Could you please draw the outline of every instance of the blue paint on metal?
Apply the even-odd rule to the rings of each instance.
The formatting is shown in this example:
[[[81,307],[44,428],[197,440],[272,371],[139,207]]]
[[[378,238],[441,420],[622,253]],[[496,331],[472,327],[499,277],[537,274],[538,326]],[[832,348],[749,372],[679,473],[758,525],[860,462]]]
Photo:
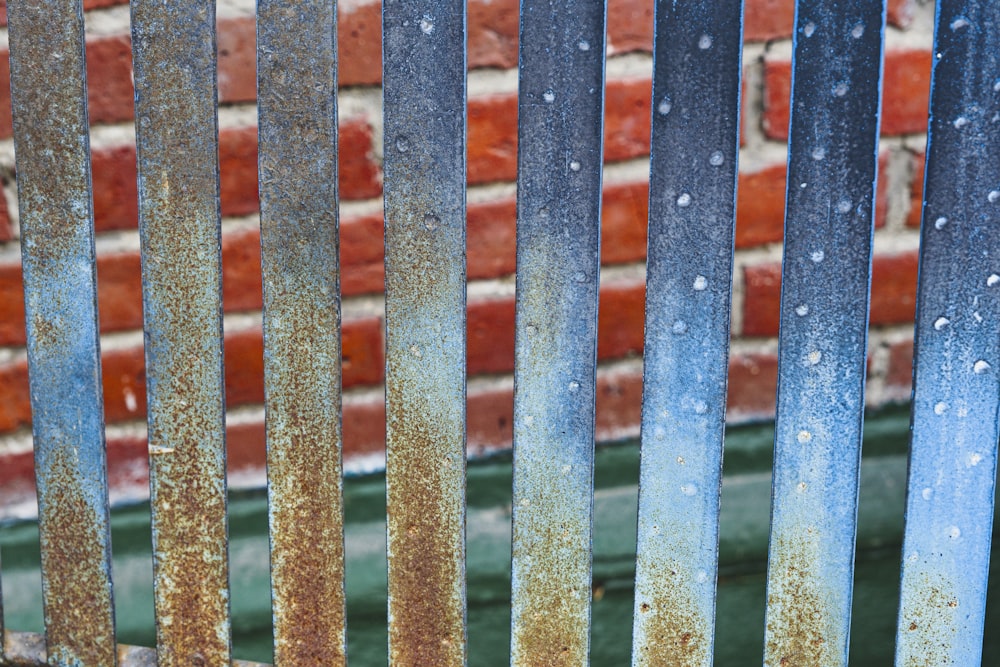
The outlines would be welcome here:
[[[737,169],[743,4],[738,0],[684,4],[661,0],[656,6],[649,225],[641,467],[632,661],[636,665],[712,665],[722,452],[725,413]]]
[[[19,196],[28,355],[42,554],[43,591],[48,659],[52,665],[115,664],[115,644],[110,562],[111,554],[97,312],[94,238],[85,79],[84,30],[81,2],[13,2],[8,5],[10,38],[12,98]]]
[[[226,516],[224,393],[222,365],[221,275],[216,82],[215,4],[210,0],[166,4],[155,0],[137,0],[131,3],[138,166],[139,220],[143,276],[143,303],[147,383],[157,649],[159,665],[218,665],[230,662],[230,637]]]
[[[341,364],[337,200],[336,3],[301,3],[284,0],[261,0],[257,6],[260,200],[264,307],[264,362],[273,615],[276,665],[346,664],[343,532],[341,397]]]
[[[383,72],[386,266],[386,367],[389,656],[391,664],[461,665],[466,662],[465,595],[465,264],[466,8],[461,0],[387,0],[383,5]]]
[[[922,223],[920,273],[916,324],[913,414],[896,665],[978,665],[981,659],[996,468],[996,452],[1000,431],[1000,188],[1000,31],[996,21],[1000,8],[997,0],[944,0],[937,7],[930,121]]]
[[[765,665],[846,665],[849,632],[866,357],[872,233],[874,215],[884,4],[876,0],[854,0],[832,3],[819,0],[799,0],[796,11],[779,354],[779,380],[772,496],[772,521],[769,554]]]
[[[594,416],[596,389],[596,337],[598,297],[606,3],[593,0],[521,0],[520,49],[516,331],[515,359],[512,606],[512,665],[586,664],[589,644]]]

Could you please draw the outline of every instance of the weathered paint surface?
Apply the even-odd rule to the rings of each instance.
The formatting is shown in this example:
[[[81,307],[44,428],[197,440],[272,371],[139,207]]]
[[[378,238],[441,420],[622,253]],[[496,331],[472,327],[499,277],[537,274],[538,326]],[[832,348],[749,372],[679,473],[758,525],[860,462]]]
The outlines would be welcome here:
[[[896,660],[897,666],[978,665],[981,659],[993,511],[997,443],[1000,438],[1000,182],[1000,28],[996,21],[1000,8],[996,0],[946,0],[938,4],[922,230],[918,306],[915,337],[915,363],[912,432]]]
[[[837,3],[801,0],[797,4],[793,64],[793,82],[779,346],[779,381],[773,478],[764,664],[773,667],[845,665],[847,661],[864,391],[873,216],[875,190],[884,5],[877,0],[850,0]]]
[[[656,5],[651,172],[641,466],[632,661],[634,665],[712,665],[722,452],[724,429],[737,165],[743,4],[738,1],[687,3],[660,0]]]
[[[515,356],[512,605],[511,665],[582,665],[588,662],[591,585],[592,507],[597,305],[601,176],[606,3],[596,0],[522,0],[520,18],[520,46],[516,333]]]
[[[465,191],[465,3],[458,0],[390,0],[383,4],[383,30],[385,153],[387,489],[390,665],[464,665],[467,657],[465,619]]]
[[[223,665],[230,660],[230,639],[225,485],[224,390],[222,377],[220,235],[219,225],[214,2],[207,0],[166,4],[152,0],[139,0],[131,4],[136,100],[140,235],[142,255],[153,539],[155,603],[159,665]]]
[[[275,660],[278,665],[342,665],[346,663],[341,438],[341,368],[337,202],[337,168],[335,4],[263,0],[258,3],[259,153],[263,265],[266,415]]]
[[[43,573],[43,595],[48,653],[52,665],[113,665],[116,660],[110,565],[110,540],[96,299],[93,225],[85,80],[83,16],[80,2],[11,2],[8,6],[11,58],[11,74],[25,295],[28,353]]]

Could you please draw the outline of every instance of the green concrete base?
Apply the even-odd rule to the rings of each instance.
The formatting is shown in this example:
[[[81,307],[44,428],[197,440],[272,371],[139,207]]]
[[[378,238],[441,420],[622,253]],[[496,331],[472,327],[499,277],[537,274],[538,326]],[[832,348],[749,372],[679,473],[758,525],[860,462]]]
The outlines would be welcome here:
[[[727,434],[722,506],[716,666],[761,664],[773,427],[769,425],[734,427]],[[908,412],[898,408],[870,416],[866,422],[851,651],[851,665],[891,665],[895,627],[908,433]],[[599,448],[596,467],[592,665],[628,664],[632,610],[632,588],[639,454],[636,442]],[[502,665],[508,663],[511,470],[509,456],[470,464],[468,476],[468,577],[470,666]],[[386,665],[384,476],[378,475],[350,479],[345,482],[349,658],[355,666]],[[230,508],[234,653],[237,658],[271,662],[271,652],[266,503],[262,493],[233,495]],[[148,646],[154,642],[148,505],[117,509],[113,514],[114,575],[119,642]],[[5,621],[9,630],[38,631],[42,629],[36,524],[22,523],[0,527]],[[983,664],[1000,664],[1000,634],[987,638]],[[988,611],[987,627],[996,627],[1000,620],[994,604]],[[999,571],[991,580],[991,592],[1000,585]]]

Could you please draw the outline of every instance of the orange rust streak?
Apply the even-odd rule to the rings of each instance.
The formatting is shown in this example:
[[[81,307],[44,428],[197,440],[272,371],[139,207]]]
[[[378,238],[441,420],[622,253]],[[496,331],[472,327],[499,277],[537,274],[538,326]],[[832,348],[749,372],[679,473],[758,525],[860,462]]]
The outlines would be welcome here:
[[[779,541],[776,551],[778,555],[771,565],[773,577],[780,577],[780,582],[769,582],[772,591],[768,598],[768,640],[765,650],[765,666],[770,667],[814,667],[841,664],[842,647],[830,640],[833,634],[828,623],[830,613],[824,605],[822,593],[816,585],[819,562],[816,542],[791,544]]]
[[[296,319],[303,325],[294,329],[280,351],[271,349],[281,367],[269,375],[277,384],[268,388],[268,469],[271,503],[272,579],[275,615],[275,660],[277,665],[346,665],[343,528],[339,411],[330,411],[316,390],[337,379],[337,373],[331,378],[323,364],[316,363],[311,342],[325,340],[336,327],[336,312],[315,310],[314,316]],[[327,351],[334,360],[340,357],[339,344]]]
[[[96,547],[101,543],[92,510],[87,504],[81,491],[85,483],[75,473],[76,466],[70,448],[57,446],[52,453],[51,478],[60,480],[58,484],[50,484],[46,498],[46,510],[41,527],[43,543],[42,556],[46,582],[46,613],[47,643],[49,647],[65,649],[57,652],[57,657],[70,657],[86,665],[114,664],[115,651],[113,617],[103,613],[101,607],[95,604],[95,594],[108,589],[109,585],[103,569],[104,551]]]
[[[463,665],[465,658],[465,637],[463,596],[464,576],[464,527],[461,522],[463,497],[454,490],[463,488],[464,462],[441,453],[442,444],[454,439],[455,430],[448,438],[448,429],[429,425],[418,418],[431,406],[420,406],[423,397],[410,394],[396,402],[393,395],[403,393],[392,386],[389,400],[394,446],[390,449],[388,464],[388,530],[390,549],[389,571],[391,664],[410,665]]]
[[[643,624],[644,644],[637,647],[635,664],[639,666],[663,667],[701,667],[713,664],[710,651],[711,635],[705,632],[705,628],[711,628],[713,619],[704,617],[690,600],[680,599],[676,592],[684,589],[675,581],[678,577],[689,573],[681,564],[673,563],[654,567],[649,579],[659,583],[648,601],[639,606],[639,616],[634,622]]]

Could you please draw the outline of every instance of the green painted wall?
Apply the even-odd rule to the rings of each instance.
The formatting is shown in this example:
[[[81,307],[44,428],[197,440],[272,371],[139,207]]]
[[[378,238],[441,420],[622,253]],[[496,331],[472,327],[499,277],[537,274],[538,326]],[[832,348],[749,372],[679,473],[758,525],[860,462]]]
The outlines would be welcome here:
[[[772,441],[772,425],[731,428],[727,434],[720,549],[719,613],[716,646],[717,666],[761,664]],[[851,665],[890,665],[895,624],[909,413],[898,409],[870,416],[866,422],[851,655]],[[631,629],[638,445],[633,442],[599,448],[595,476],[594,597],[592,651],[593,665],[622,665],[628,662]],[[470,666],[506,665],[509,634],[510,458],[472,463],[468,473],[468,575]],[[345,482],[349,637],[349,659],[354,666],[385,665],[385,600],[384,476],[351,478]],[[234,651],[236,657],[271,662],[265,498],[260,494],[235,494],[230,506]],[[119,641],[148,646],[154,643],[148,505],[117,509],[113,514],[114,571]],[[7,628],[39,632],[42,627],[39,590],[37,527],[31,522],[0,527],[5,617]],[[987,641],[984,665],[1000,664],[1000,634]],[[1000,623],[995,603],[989,611],[987,627]],[[991,580],[991,592],[1000,585],[1000,571]]]

